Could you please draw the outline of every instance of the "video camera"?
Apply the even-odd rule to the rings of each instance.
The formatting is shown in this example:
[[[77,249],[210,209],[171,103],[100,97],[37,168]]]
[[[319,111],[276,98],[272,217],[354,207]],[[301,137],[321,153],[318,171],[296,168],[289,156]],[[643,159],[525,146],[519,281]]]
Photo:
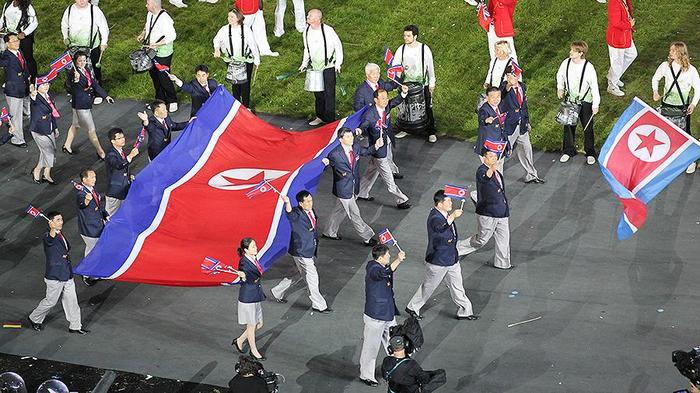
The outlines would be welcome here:
[[[687,378],[696,386],[700,386],[700,346],[694,348],[688,352],[677,350],[672,352],[672,360],[675,366],[681,374]]]

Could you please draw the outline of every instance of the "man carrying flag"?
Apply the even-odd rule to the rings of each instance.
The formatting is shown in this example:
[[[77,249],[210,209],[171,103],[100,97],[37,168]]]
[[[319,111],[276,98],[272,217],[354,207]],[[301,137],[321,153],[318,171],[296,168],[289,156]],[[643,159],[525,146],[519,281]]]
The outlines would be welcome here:
[[[129,166],[132,161],[139,152],[139,147],[145,137],[145,131],[143,127],[132,150],[126,155],[123,149],[125,145],[125,136],[123,130],[119,128],[111,128],[108,133],[112,148],[107,152],[105,162],[106,176],[108,184],[105,200],[105,209],[109,216],[113,216],[121,205],[126,197],[132,181],[134,177],[130,172]]]
[[[144,112],[138,112],[137,114],[148,134],[148,156],[151,161],[164,149],[168,146],[172,139],[171,132],[182,130],[187,126],[188,122],[174,122],[169,115],[169,110],[164,101],[156,99],[151,105],[153,115],[149,116]],[[191,117],[190,121],[195,119]]]
[[[486,101],[479,109],[478,114],[478,135],[474,150],[481,158],[484,152],[486,141],[492,141],[489,143],[496,143],[500,145],[505,142],[507,145],[508,139],[506,131],[506,123],[508,115],[507,109],[501,99],[501,92],[498,87],[488,87]],[[498,153],[497,159],[499,164],[499,170],[503,171],[503,161],[505,156],[509,155],[510,146],[506,145],[506,148]]]

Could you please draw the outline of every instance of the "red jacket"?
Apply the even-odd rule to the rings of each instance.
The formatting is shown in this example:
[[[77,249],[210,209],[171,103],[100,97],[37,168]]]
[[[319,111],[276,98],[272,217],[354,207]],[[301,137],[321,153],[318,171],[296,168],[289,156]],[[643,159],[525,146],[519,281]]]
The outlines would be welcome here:
[[[608,24],[606,38],[608,45],[615,48],[629,48],[632,44],[632,33],[634,30],[631,24],[630,19],[632,12],[631,0],[608,0]],[[629,10],[629,14],[623,3],[625,2]]]
[[[260,0],[235,0],[235,7],[240,10],[243,15],[245,16],[254,14],[260,9],[259,4],[260,6]]]
[[[505,38],[506,37],[512,37],[515,35],[513,25],[513,16],[516,4],[518,0],[492,0],[488,2],[488,10],[493,20],[494,29],[497,37]]]

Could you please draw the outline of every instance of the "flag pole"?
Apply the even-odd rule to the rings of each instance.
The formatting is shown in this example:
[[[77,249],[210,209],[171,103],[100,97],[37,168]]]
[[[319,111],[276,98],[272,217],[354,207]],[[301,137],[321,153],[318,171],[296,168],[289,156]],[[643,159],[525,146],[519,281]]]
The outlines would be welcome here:
[[[399,245],[397,241],[395,239],[394,243],[396,246],[399,252],[403,252]]]
[[[265,181],[269,186],[270,184],[270,186],[274,192],[275,192],[279,195],[281,195],[281,194],[270,182],[266,181]]]
[[[460,210],[463,210],[464,202],[465,204],[465,199],[462,199],[461,201]]]
[[[595,115],[593,113],[584,127],[585,128],[582,130],[586,131],[585,130],[590,124],[592,120]]]

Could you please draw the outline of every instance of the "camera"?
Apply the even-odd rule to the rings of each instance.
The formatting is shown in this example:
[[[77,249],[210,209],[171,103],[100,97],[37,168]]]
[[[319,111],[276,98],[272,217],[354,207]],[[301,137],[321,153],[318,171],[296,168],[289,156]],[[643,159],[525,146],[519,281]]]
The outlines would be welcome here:
[[[692,349],[691,351],[687,352],[680,350],[672,351],[672,360],[675,366],[681,374],[690,380],[690,382],[697,386],[700,386],[700,346]]]

